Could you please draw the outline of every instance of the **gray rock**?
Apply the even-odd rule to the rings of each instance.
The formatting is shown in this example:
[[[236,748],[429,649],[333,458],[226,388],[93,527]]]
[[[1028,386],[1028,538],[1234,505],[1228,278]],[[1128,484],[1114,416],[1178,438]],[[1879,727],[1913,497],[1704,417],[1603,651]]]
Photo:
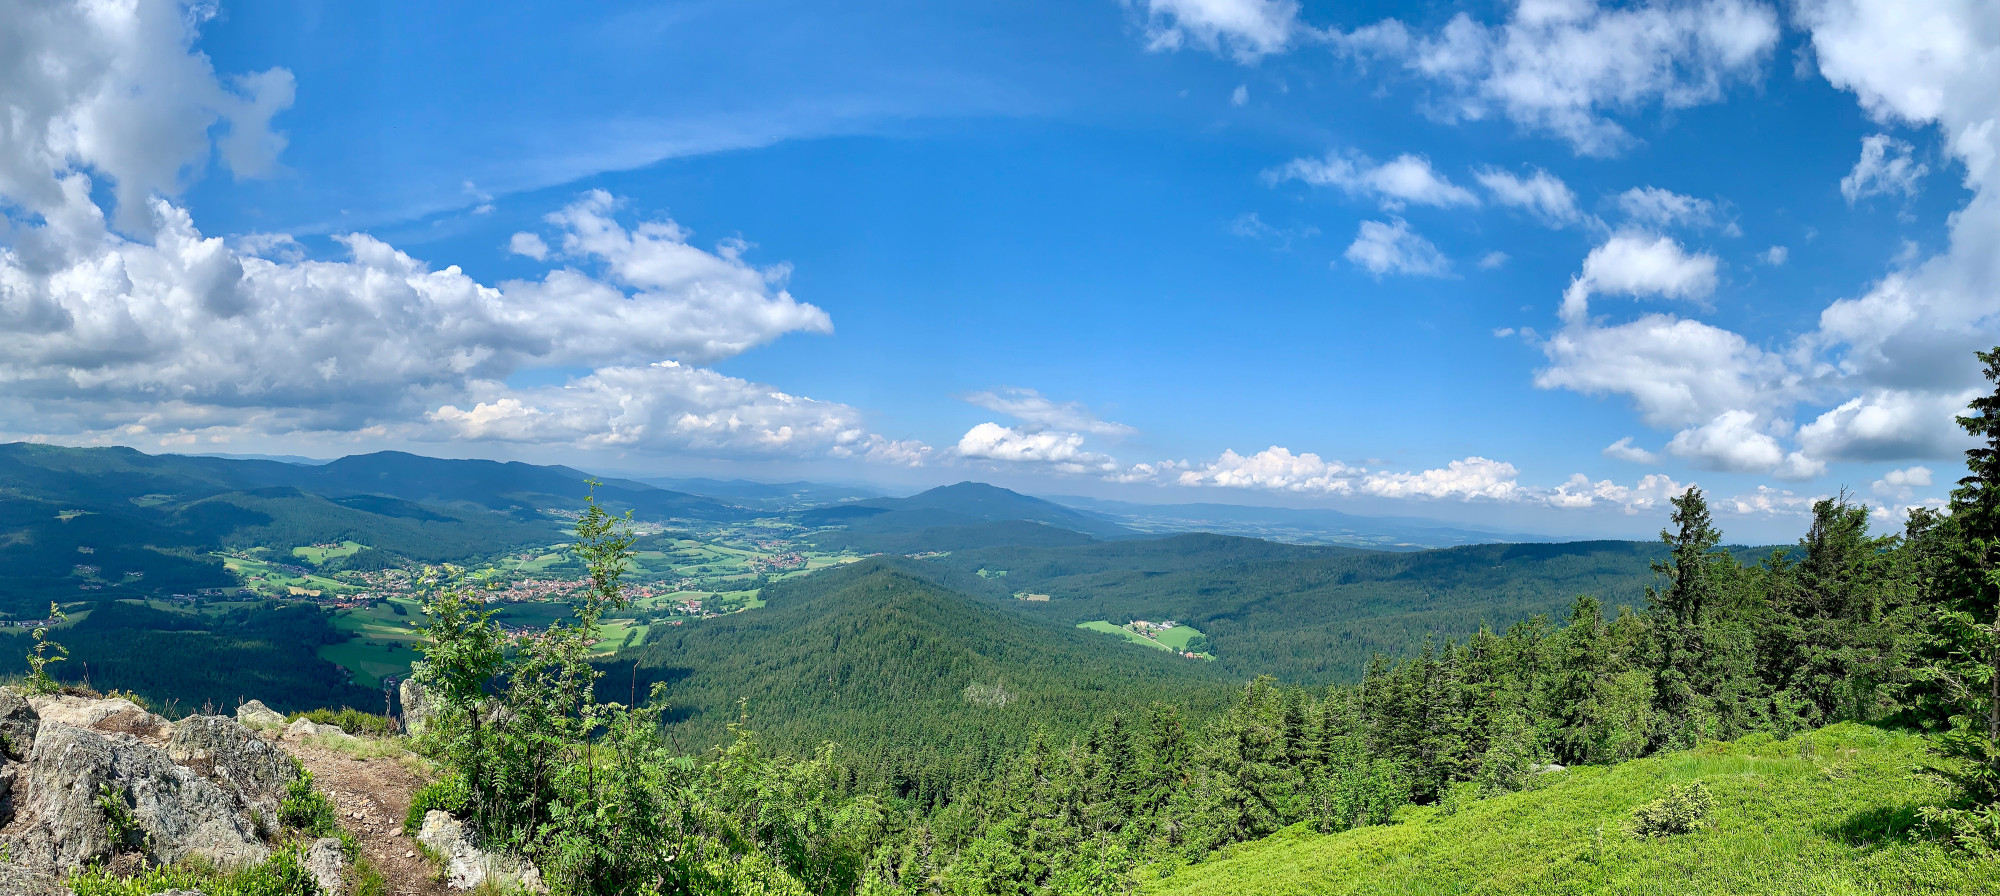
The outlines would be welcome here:
[[[40,872],[17,865],[0,865],[0,892],[12,896],[71,896],[55,874]],[[158,896],[174,896],[171,891]]]
[[[236,710],[236,718],[239,723],[247,727],[260,729],[265,728],[284,727],[286,718],[259,701],[254,699],[245,703]]]
[[[16,759],[25,759],[31,750],[40,718],[28,700],[19,693],[10,688],[0,688],[0,754]]]
[[[267,827],[275,829],[279,809],[288,785],[300,777],[299,767],[288,754],[254,735],[250,730],[223,716],[191,716],[175,724],[166,749],[169,758],[220,785],[237,797],[240,806],[263,819]]]
[[[165,719],[121,698],[90,698],[58,694],[28,697],[36,715],[45,722],[51,721],[103,733],[123,733],[148,741],[162,741],[171,734],[171,726]]]
[[[402,717],[404,733],[412,737],[420,736],[433,711],[424,685],[412,676],[404,679],[399,688],[399,696],[402,706]]]
[[[310,737],[326,736],[337,737],[348,737],[347,733],[337,725],[315,723],[305,718],[299,718],[287,725],[282,735],[284,740],[299,740]]]
[[[269,855],[232,795],[188,768],[174,764],[164,751],[122,733],[105,734],[47,719],[41,725],[14,800],[16,818],[8,839],[14,861],[40,872],[65,872],[108,859],[120,850],[137,851],[154,863],[171,863],[194,857],[226,868],[258,863]],[[119,813],[130,826],[119,843],[113,841],[112,820],[99,800],[107,796],[125,807]]]
[[[346,896],[347,890],[343,872],[347,863],[340,839],[324,838],[315,841],[305,852],[303,859],[304,868],[315,880],[320,896]]]
[[[442,810],[431,810],[426,815],[416,840],[444,859],[444,877],[448,888],[468,890],[487,884],[503,889],[521,889],[537,893],[546,892],[539,871],[533,864],[518,858],[490,853],[479,848],[462,822]]]

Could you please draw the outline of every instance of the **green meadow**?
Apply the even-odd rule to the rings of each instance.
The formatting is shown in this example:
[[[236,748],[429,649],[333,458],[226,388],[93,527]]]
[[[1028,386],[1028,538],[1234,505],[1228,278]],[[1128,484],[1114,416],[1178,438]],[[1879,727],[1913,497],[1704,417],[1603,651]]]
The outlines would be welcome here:
[[[2000,894],[2000,864],[1953,853],[1914,832],[1917,808],[1944,796],[1936,784],[1916,771],[1926,759],[1922,737],[1848,722],[1786,741],[1766,735],[1604,767],[1586,767],[1545,775],[1539,787],[1448,808],[1405,808],[1392,824],[1322,835],[1300,826],[1225,851],[1225,857],[1148,879],[1141,891],[1152,896],[1306,896],[1458,896],[1464,894],[1686,896],[1859,896],[1863,894]],[[1702,782],[1715,797],[1706,829],[1680,835],[1642,840],[1626,831],[1634,808],[1663,796],[1669,785]]]

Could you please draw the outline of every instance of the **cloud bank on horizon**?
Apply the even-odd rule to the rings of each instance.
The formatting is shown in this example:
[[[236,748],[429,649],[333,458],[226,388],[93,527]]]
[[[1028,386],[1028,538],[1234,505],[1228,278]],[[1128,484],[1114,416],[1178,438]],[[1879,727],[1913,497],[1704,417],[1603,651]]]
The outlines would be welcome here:
[[[1341,28],[1290,0],[1129,0],[1124,7],[1139,56],[1188,54],[1245,74],[1313,64],[1408,93],[1408,118],[1445,130],[1504,120],[1523,139],[1563,148],[1538,162],[1447,166],[1423,145],[1369,153],[1348,140],[1237,172],[1273,195],[1358,206],[1362,215],[1335,261],[1378,282],[1468,279],[1515,261],[1499,249],[1461,257],[1425,231],[1438,216],[1589,241],[1567,281],[1546,284],[1554,316],[1494,331],[1539,353],[1533,389],[1615,399],[1630,408],[1632,429],[1593,455],[1618,466],[1680,465],[1682,471],[1532,476],[1487,448],[1414,465],[1338,460],[1246,433],[1206,432],[1207,459],[1150,460],[1145,427],[1110,420],[1072,395],[1118,400],[1088,383],[1065,384],[1062,396],[1008,382],[922,399],[991,413],[956,436],[933,421],[889,427],[862,405],[796,394],[819,388],[808,374],[783,387],[722,371],[733,362],[797,339],[838,339],[832,313],[791,293],[794,270],[735,235],[710,240],[616,192],[578,186],[499,248],[533,275],[479,280],[451,258],[426,258],[364,231],[336,234],[332,254],[282,232],[205,233],[183,194],[215,169],[237,180],[314,174],[286,169],[285,119],[305,95],[290,69],[222,73],[197,46],[215,8],[163,0],[97,5],[0,0],[0,17],[17,24],[0,96],[10,113],[0,172],[0,427],[22,437],[190,451],[270,444],[533,447],[661,458],[690,456],[987,469],[1124,486],[1229,489],[1320,498],[1535,506],[1549,510],[1655,511],[1703,472],[1774,479],[1719,502],[1737,515],[1797,514],[1857,465],[1894,465],[1865,489],[1883,517],[1935,500],[1966,441],[1952,419],[1980,388],[1970,355],[2000,338],[2000,9],[1970,0],[1856,0],[1818,0],[1787,8],[1746,0],[1609,5],[1582,0],[1521,0],[1497,20],[1393,18]],[[1745,273],[1713,245],[1742,235],[1733,203],[1639,182],[1595,202],[1565,180],[1565,166],[1605,165],[1641,147],[1633,121],[1744,100],[1783,65],[1788,34],[1800,50],[1796,67],[1856,102],[1875,128],[1854,146],[1852,170],[1825,186],[1850,207],[1908,207],[1950,172],[1967,195],[1946,222],[1942,250],[1909,252],[1873,281],[1852,283],[1796,331],[1747,333],[1715,321]],[[1246,211],[1218,237],[1268,241],[1283,251],[1322,232],[1316,225],[1278,226]],[[1753,256],[1767,269],[1787,265],[1791,249],[1775,244]],[[1241,82],[1218,103],[1249,112],[1254,93]]]

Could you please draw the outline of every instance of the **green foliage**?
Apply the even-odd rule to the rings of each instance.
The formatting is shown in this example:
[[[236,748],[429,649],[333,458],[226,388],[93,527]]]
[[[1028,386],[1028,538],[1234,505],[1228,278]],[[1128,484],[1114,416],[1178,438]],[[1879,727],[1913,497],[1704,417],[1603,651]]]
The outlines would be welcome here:
[[[61,644],[50,639],[48,625],[39,625],[33,630],[32,637],[34,646],[27,659],[30,670],[30,674],[25,684],[30,693],[43,694],[53,693],[60,688],[47,670],[48,665],[67,659],[68,650]],[[58,626],[67,618],[58,604],[51,602],[49,619]]]
[[[1405,809],[1393,824],[1323,835],[1301,826],[1235,849],[1232,855],[1145,880],[1140,891],[1151,896],[1227,896],[1288,893],[1327,896],[1510,894],[1514,896],[1582,896],[1586,894],[1653,894],[1681,896],[1738,896],[1742,894],[1843,894],[1880,896],[2000,893],[2000,861],[1975,861],[1921,834],[1913,809],[1944,794],[1936,783],[1911,772],[1926,752],[1926,740],[1918,735],[1849,723],[1815,732],[1813,755],[1802,756],[1797,740],[1713,744],[1605,767],[1577,768],[1533,792],[1501,794],[1465,804],[1449,816],[1439,808]],[[1698,780],[1714,797],[1708,827],[1686,835],[1643,839],[1626,836],[1622,829],[1634,809],[1661,796],[1668,786],[1689,787]]]
[[[1636,808],[1633,812],[1628,828],[1633,835],[1639,837],[1661,837],[1688,834],[1706,828],[1713,805],[1713,797],[1700,780],[1687,785],[1670,785],[1664,797]]]
[[[298,778],[289,783],[279,809],[280,824],[315,838],[340,835],[337,812],[330,799],[314,789],[310,772],[302,772]]]
[[[85,869],[71,876],[64,882],[74,896],[147,896],[173,890],[190,890],[209,896],[320,896],[316,883],[304,866],[301,853],[296,846],[277,850],[267,861],[247,868],[226,871],[194,863],[146,868],[131,876],[119,875],[100,867]]]
[[[448,774],[425,785],[413,793],[403,826],[404,834],[414,836],[421,830],[425,816],[431,811],[438,810],[455,815],[463,815],[471,807],[471,792],[464,779],[457,774]]]
[[[115,853],[133,850],[142,851],[147,848],[147,835],[136,819],[128,802],[128,795],[121,789],[113,788],[108,782],[101,783],[96,801],[105,821],[107,837]]]

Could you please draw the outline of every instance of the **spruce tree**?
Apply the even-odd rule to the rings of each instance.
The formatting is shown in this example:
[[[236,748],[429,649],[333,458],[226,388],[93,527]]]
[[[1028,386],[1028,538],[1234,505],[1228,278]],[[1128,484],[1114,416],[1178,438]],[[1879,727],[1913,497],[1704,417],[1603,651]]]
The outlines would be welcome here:
[[[1931,522],[1944,546],[1926,582],[1926,597],[1933,608],[1927,662],[1917,676],[1940,692],[1952,729],[1940,739],[1939,750],[1946,760],[1936,770],[1955,787],[1962,806],[1937,816],[1962,844],[1976,840],[1989,849],[2000,826],[2000,347],[1979,354],[1985,377],[1996,385],[1996,392],[1971,401],[1970,414],[1956,418],[1961,427],[1984,442],[1967,451],[1968,472],[1952,493],[1949,517]]]

